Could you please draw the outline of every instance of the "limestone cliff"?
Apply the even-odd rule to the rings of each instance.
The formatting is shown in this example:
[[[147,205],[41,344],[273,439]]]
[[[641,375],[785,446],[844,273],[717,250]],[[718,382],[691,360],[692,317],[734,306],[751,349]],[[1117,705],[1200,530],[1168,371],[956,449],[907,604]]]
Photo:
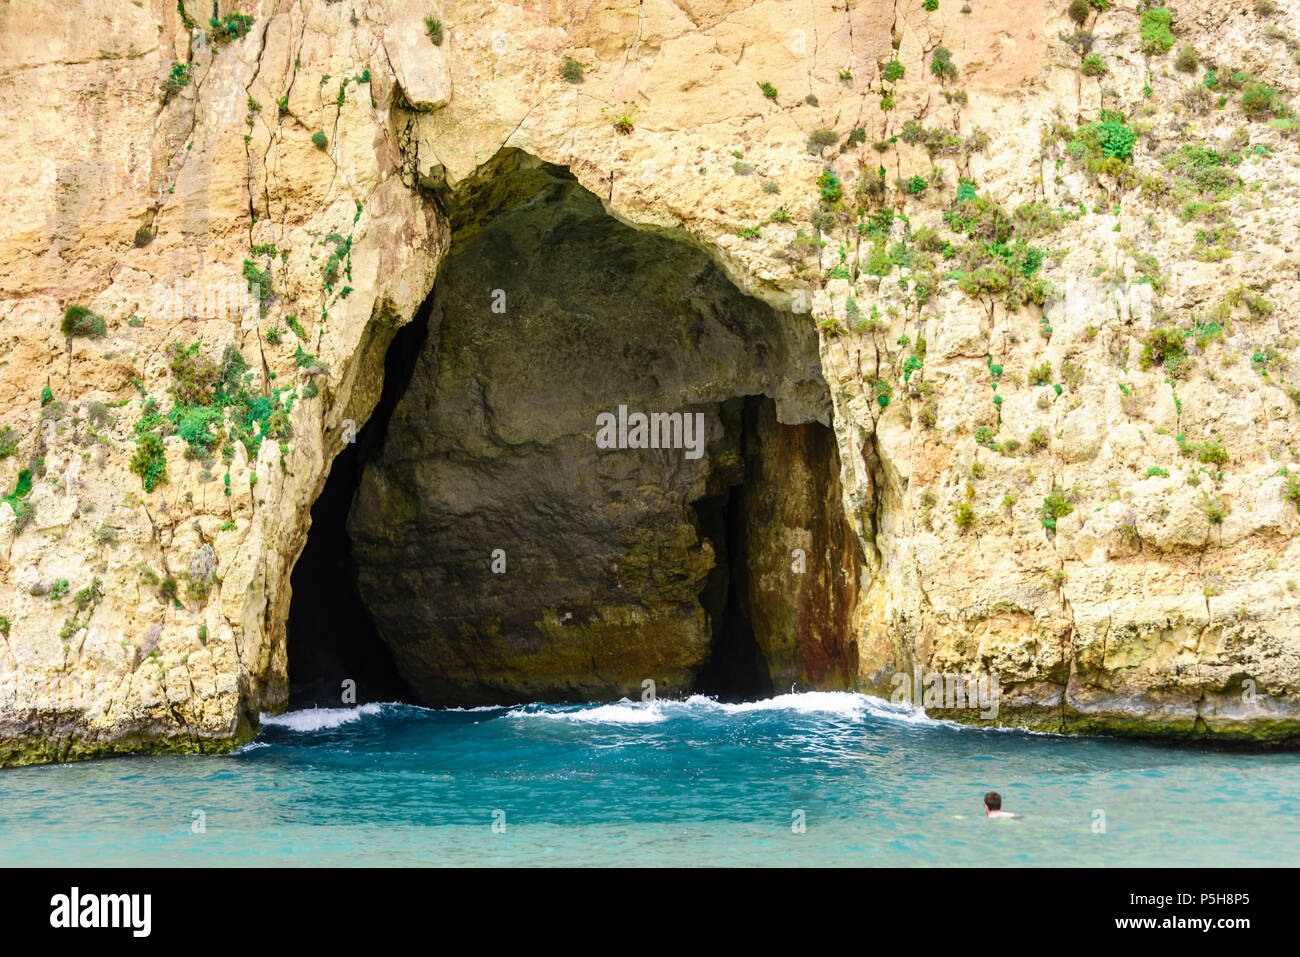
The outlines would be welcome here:
[[[680,534],[682,579],[648,582],[682,658],[635,660],[617,677],[561,654],[541,690],[613,691],[662,666],[674,688],[701,666],[711,550],[686,507],[746,454],[723,421],[724,399],[765,394],[776,403],[747,412],[768,436],[824,418],[839,451],[780,532],[788,495],[751,492],[748,606],[800,624],[754,632],[777,680],[886,692],[895,672],[997,672],[1004,696],[998,722],[1056,730],[1270,739],[1300,734],[1300,389],[1296,388],[1300,163],[1291,97],[1300,85],[1300,9],[1293,3],[1173,0],[1164,7],[1085,0],[789,2],[411,3],[361,0],[201,4],[147,0],[138,4],[0,4],[0,105],[8,147],[0,161],[0,273],[0,765],[145,749],[220,750],[249,737],[259,712],[285,706],[288,581],[332,460],[368,418],[380,394],[386,346],[432,292],[458,250],[489,242],[511,208],[528,205],[535,182],[496,176],[505,158],[562,171],[630,232],[629,262],[657,242],[712,291],[741,321],[726,377],[715,352],[673,352],[672,330],[611,326],[681,374],[641,394],[710,411],[710,456],[630,506],[653,538]],[[505,329],[478,338],[468,318],[427,358],[450,366],[412,389],[492,379],[544,399]],[[464,411],[490,410],[513,442],[575,449],[593,405],[520,407],[461,388]],[[431,493],[452,495],[460,463],[492,459],[500,489],[524,494],[509,475],[556,481],[496,448],[448,450],[446,430],[429,439],[449,455]],[[817,438],[775,437],[747,460],[754,475],[805,470]],[[555,629],[565,601],[618,606],[559,587],[529,596],[527,628]],[[810,579],[779,583],[776,554],[799,547],[794,523],[808,523]],[[631,547],[605,516],[591,519],[600,557]],[[621,635],[583,638],[620,661],[633,602],[617,613]],[[477,635],[495,609],[450,603],[448,611]],[[814,332],[820,367],[810,376],[797,345]],[[707,310],[697,314],[701,342],[718,343]]]

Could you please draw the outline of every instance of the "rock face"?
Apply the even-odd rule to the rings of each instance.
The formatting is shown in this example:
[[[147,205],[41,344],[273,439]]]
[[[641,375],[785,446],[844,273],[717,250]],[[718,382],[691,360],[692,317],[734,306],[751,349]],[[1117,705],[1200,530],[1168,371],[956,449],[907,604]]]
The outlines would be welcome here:
[[[439,514],[525,522],[519,560],[544,570],[535,595],[512,575],[478,578],[492,602],[389,608],[396,657],[440,694],[617,693],[659,670],[673,689],[700,681],[728,639],[713,624],[747,618],[768,681],[889,692],[899,673],[996,674],[1002,697],[996,717],[953,709],[951,717],[1049,729],[1258,740],[1300,735],[1300,391],[1297,387],[1297,139],[1291,99],[1300,87],[1300,8],[1179,0],[1169,26],[1119,5],[1073,22],[1063,0],[974,3],[580,2],[546,4],[251,2],[211,7],[189,1],[156,5],[0,4],[0,115],[12,146],[0,158],[0,499],[0,765],[147,749],[224,750],[253,734],[259,712],[286,706],[289,580],[332,461],[367,420],[381,392],[386,347],[432,293],[444,309],[412,388],[425,396],[424,460],[376,459],[353,525],[375,555],[364,585],[382,596],[418,529],[443,543],[417,587],[489,575],[494,528],[440,525]],[[565,344],[558,300],[591,278],[523,288],[551,247],[504,224],[572,206],[583,189],[633,237],[607,258],[656,280],[635,285],[661,321],[563,303],[601,349]],[[707,414],[711,444],[700,460],[594,455],[592,431],[622,362],[643,371],[622,390]],[[455,248],[521,254],[504,274],[440,290]],[[570,372],[554,391],[517,345],[521,335]],[[465,678],[473,636],[485,636],[495,683]],[[581,579],[541,547],[550,503],[558,536]],[[660,628],[653,641],[632,641],[634,608]],[[493,646],[495,617],[529,638]],[[802,336],[816,334],[820,369],[807,374]],[[534,469],[522,463],[548,443],[564,454]],[[537,324],[516,328],[512,311],[532,299]],[[807,540],[805,577],[781,578]],[[498,494],[527,510],[511,517],[491,507]],[[491,314],[491,289],[506,289],[507,314]],[[574,543],[582,503],[591,551]],[[424,18],[442,21],[441,46],[426,37]],[[706,345],[685,349],[688,318]]]

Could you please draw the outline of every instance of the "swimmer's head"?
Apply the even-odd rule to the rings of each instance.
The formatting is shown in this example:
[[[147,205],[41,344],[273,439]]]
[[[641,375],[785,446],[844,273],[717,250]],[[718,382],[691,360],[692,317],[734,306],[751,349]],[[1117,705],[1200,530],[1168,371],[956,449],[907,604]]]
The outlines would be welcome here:
[[[989,791],[984,797],[984,803],[987,810],[992,811],[996,811],[1001,809],[1001,797],[999,793],[995,791]]]

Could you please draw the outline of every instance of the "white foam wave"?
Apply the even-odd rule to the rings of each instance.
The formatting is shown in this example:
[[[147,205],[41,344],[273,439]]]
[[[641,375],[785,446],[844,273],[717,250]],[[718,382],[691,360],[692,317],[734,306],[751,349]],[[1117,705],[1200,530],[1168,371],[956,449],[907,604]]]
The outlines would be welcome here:
[[[649,724],[661,722],[668,719],[659,702],[635,703],[625,698],[616,703],[569,711],[539,710],[532,711],[517,709],[509,712],[508,717],[540,718],[585,723],[608,724]]]
[[[1052,735],[1045,732],[1029,732],[1013,727],[977,728],[946,719],[929,717],[922,709],[891,702],[876,696],[850,692],[793,692],[759,700],[731,703],[696,694],[684,700],[659,699],[651,702],[632,701],[626,698],[614,703],[580,706],[534,704],[508,709],[504,706],[433,709],[393,702],[371,703],[352,708],[309,708],[278,715],[262,714],[262,724],[302,732],[328,730],[358,721],[361,717],[380,713],[385,709],[437,712],[476,712],[505,711],[506,718],[556,720],[582,724],[637,725],[659,724],[672,718],[702,717],[709,714],[739,715],[780,712],[858,720],[868,717],[917,726],[945,727],[966,732],[999,731]],[[266,746],[258,741],[245,748]]]
[[[535,705],[511,710],[507,716],[514,718],[535,718],[597,724],[656,724],[675,717],[698,717],[708,714],[738,715],[767,712],[783,712],[857,719],[870,715],[892,721],[939,724],[921,711],[868,695],[846,692],[794,692],[760,700],[732,703],[696,694],[683,701],[662,699],[651,702],[635,702],[625,698],[616,703],[565,709],[546,705]]]
[[[729,703],[698,695],[691,696],[683,704],[688,708],[707,708],[731,714],[772,711],[790,711],[809,714],[831,714],[846,717],[857,717],[869,710],[868,696],[845,692],[811,692],[797,693],[793,692],[755,701]]]
[[[261,714],[261,723],[268,726],[281,727],[300,732],[308,732],[334,728],[357,721],[364,715],[375,715],[386,705],[382,703],[371,703],[352,708],[312,708],[289,712],[279,715]]]
[[[449,707],[438,709],[425,708],[414,705],[405,706],[419,709],[417,710],[459,713],[465,713],[482,712],[504,710],[510,706],[504,705],[489,705],[469,707]]]

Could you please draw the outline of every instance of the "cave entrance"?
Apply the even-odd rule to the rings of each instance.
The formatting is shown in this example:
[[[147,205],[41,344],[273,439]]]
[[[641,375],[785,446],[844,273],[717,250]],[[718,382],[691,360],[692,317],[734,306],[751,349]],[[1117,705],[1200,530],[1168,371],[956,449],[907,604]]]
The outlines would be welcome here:
[[[392,412],[410,380],[416,358],[428,332],[428,309],[426,304],[408,324],[397,330],[385,354],[382,393],[368,422],[334,459],[323,491],[313,505],[307,542],[291,574],[291,595],[287,631],[289,709],[384,701],[415,702],[416,698],[398,671],[391,650],[381,637],[357,587],[356,564],[346,526],[346,516],[356,492],[364,465],[381,445]]]
[[[746,482],[754,481],[753,467],[761,438],[756,430],[759,407],[768,400],[758,395],[729,401],[722,418],[740,431],[738,442],[741,458],[740,481],[693,503],[701,536],[711,544],[716,560],[699,599],[709,616],[711,637],[710,656],[696,679],[695,691],[727,701],[745,701],[770,696],[773,689],[768,662],[757,641],[749,603],[750,552],[746,516]]]
[[[294,575],[289,646],[291,701],[337,691],[340,670],[376,664],[369,686],[384,694],[437,707],[640,698],[651,682],[660,697],[703,691],[728,698],[758,698],[794,680],[826,685],[847,680],[838,649],[810,669],[799,631],[828,632],[820,617],[846,620],[838,552],[845,542],[830,406],[812,323],[743,294],[704,252],[679,238],[623,225],[564,169],[509,149],[453,194],[436,195],[451,224],[452,242],[419,318],[390,347],[382,400],[351,454],[341,455],[313,515],[313,531]],[[639,415],[686,423],[661,443],[623,425]],[[789,555],[800,546],[821,558],[818,574],[791,579]],[[599,442],[601,418],[619,416],[618,443]]]

